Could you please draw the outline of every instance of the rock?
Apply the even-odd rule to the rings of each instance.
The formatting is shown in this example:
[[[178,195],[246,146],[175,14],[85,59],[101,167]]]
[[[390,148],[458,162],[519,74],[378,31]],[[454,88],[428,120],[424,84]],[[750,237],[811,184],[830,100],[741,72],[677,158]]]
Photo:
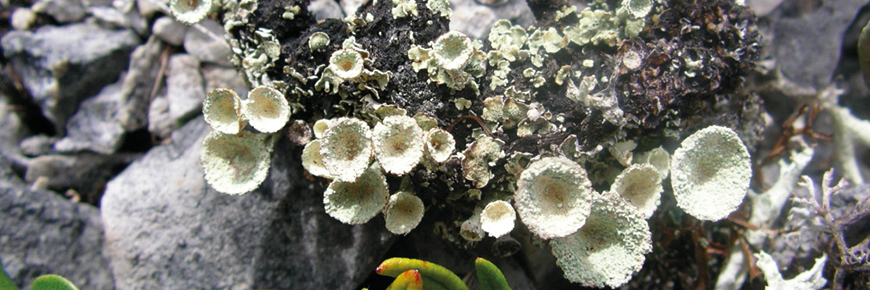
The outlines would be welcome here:
[[[94,6],[87,9],[93,17],[88,20],[95,19],[102,27],[113,28],[130,28],[135,30],[140,35],[146,35],[148,32],[148,25],[144,17],[143,17],[136,11],[124,12],[112,6]]]
[[[150,104],[148,115],[148,131],[159,140],[164,140],[170,137],[171,133],[176,129],[176,124],[170,116],[169,111],[169,103],[165,96],[160,95],[154,98]]]
[[[242,77],[235,69],[214,65],[204,64],[202,70],[206,83],[206,93],[216,88],[229,88],[234,90],[241,97],[246,96],[249,90]]]
[[[805,5],[798,1],[785,1],[767,16],[768,20],[759,23],[771,23],[766,28],[768,35],[773,36],[771,50],[779,68],[784,76],[792,82],[816,89],[820,89],[830,83],[841,53],[843,40],[843,34],[854,20],[856,11],[860,11],[867,1],[853,0],[842,1],[819,1],[817,5]]]
[[[333,0],[312,0],[308,7],[308,10],[315,15],[316,19],[319,20],[330,18],[344,19],[342,8]]]
[[[515,25],[519,25],[525,27],[532,25],[535,21],[534,17],[530,9],[524,0],[511,0],[499,6],[493,7],[487,5],[481,4],[474,0],[462,0],[458,1],[451,1],[451,6],[453,13],[450,23],[450,30],[463,32],[470,37],[478,39],[486,39],[493,24],[500,19],[509,19]]]
[[[167,93],[166,97],[169,103],[169,110],[170,118],[177,121],[188,118],[200,112],[205,95],[203,78],[199,70],[200,61],[188,54],[174,54],[169,59],[166,80]]]
[[[21,151],[18,144],[23,139],[29,134],[29,130],[25,125],[21,117],[16,113],[11,104],[9,98],[4,92],[0,91],[0,155],[11,157],[20,155]]]
[[[55,153],[54,144],[58,141],[57,137],[48,136],[43,134],[38,134],[40,135],[35,135],[24,138],[19,144],[20,149],[23,154],[31,157],[50,154]]]
[[[149,19],[155,15],[155,13],[162,12],[160,8],[155,2],[161,3],[168,6],[169,4],[169,0],[135,0],[137,6],[140,13],[143,17],[149,18]]]
[[[181,46],[183,42],[185,34],[189,27],[177,21],[172,16],[163,16],[154,21],[152,29],[154,34],[163,41],[174,46]]]
[[[35,13],[31,9],[27,8],[16,8],[11,17],[10,22],[11,26],[15,29],[20,30],[27,30],[31,28],[35,24],[37,17]]]
[[[145,127],[148,123],[148,109],[152,96],[156,96],[158,92],[153,92],[160,69],[161,65],[161,55],[167,46],[152,35],[145,44],[140,46],[131,54],[130,67],[123,79],[121,94],[124,101],[124,107],[118,113],[117,119],[121,126],[128,132],[137,130]]]
[[[47,181],[46,186],[50,189],[60,192],[72,189],[87,197],[95,197],[101,194],[107,181],[129,163],[133,161],[140,154],[126,154],[104,155],[84,152],[72,155],[45,155],[34,158],[28,162],[25,177],[26,183],[33,183],[42,176]]]
[[[184,39],[184,47],[186,51],[201,61],[213,63],[228,67],[232,67],[229,58],[230,54],[230,50],[229,46],[221,36],[224,32],[223,27],[213,19],[207,18],[199,23],[199,24],[210,32],[214,37],[207,35],[198,29],[193,28],[186,31]]]
[[[322,202],[323,186],[301,178],[303,170],[300,164],[301,148],[281,138],[275,149],[270,176],[258,190],[242,195],[234,196],[218,193],[206,185],[200,163],[201,140],[210,130],[201,117],[189,122],[172,134],[172,143],[154,147],[143,157],[129,166],[108,184],[101,206],[115,280],[119,289],[248,289],[252,288],[339,289],[355,288],[371,272],[392,236],[384,229],[383,224],[371,223],[354,226],[344,225],[325,214]]]
[[[58,132],[63,132],[67,118],[73,113],[84,98],[94,95],[104,86],[116,80],[118,75],[127,67],[130,51],[141,41],[132,30],[116,30],[106,29],[92,23],[79,23],[59,27],[43,26],[34,32],[26,31],[12,31],[5,35],[1,41],[4,54],[28,91],[48,119],[54,123]]]
[[[339,1],[340,3],[341,8],[344,13],[344,15],[355,15],[359,7],[367,1],[365,0],[345,0],[343,1]],[[339,19],[343,19],[345,17],[339,17]]]
[[[123,102],[120,95],[121,83],[117,82],[104,88],[97,96],[84,100],[81,104],[78,111],[69,119],[66,125],[66,136],[55,144],[55,150],[62,152],[91,151],[104,154],[114,153],[122,144],[125,130],[115,118]]]
[[[47,14],[51,16],[60,23],[66,23],[77,22],[83,19],[86,15],[86,11],[84,3],[80,0],[40,0],[33,4],[32,8],[34,12]]]
[[[71,202],[54,193],[45,191],[32,191],[26,188],[23,182],[9,171],[9,163],[0,155],[0,258],[5,269],[15,284],[23,286],[22,290],[27,290],[35,278],[44,274],[60,274],[72,282],[80,289],[115,289],[108,259],[104,254],[103,224],[98,209],[90,205]]]

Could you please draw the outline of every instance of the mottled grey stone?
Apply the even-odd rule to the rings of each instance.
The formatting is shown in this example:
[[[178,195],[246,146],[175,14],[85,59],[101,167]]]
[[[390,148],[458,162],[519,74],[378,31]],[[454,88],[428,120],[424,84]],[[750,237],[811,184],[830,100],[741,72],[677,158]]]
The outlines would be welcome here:
[[[103,224],[98,210],[91,205],[71,202],[54,193],[46,191],[33,191],[26,188],[23,182],[11,173],[7,161],[0,155],[0,258],[5,269],[14,283],[27,290],[35,278],[44,274],[58,274],[68,279],[81,289],[114,289],[108,258],[104,254]]]
[[[205,95],[203,78],[200,72],[200,62],[194,57],[188,54],[174,54],[169,59],[166,74],[166,84],[167,90],[166,97],[169,102],[169,111],[170,117],[174,120],[179,120],[186,119],[200,112]]]
[[[184,43],[184,47],[186,51],[201,61],[204,62],[214,63],[225,66],[230,67],[231,65],[229,58],[230,54],[229,46],[222,37],[224,30],[222,26],[213,19],[207,18],[198,24],[211,33],[214,37],[210,36],[195,28],[189,28],[185,34]]]
[[[80,105],[78,110],[68,121],[66,125],[66,136],[55,144],[55,150],[62,152],[91,151],[106,154],[114,153],[122,144],[125,130],[115,118],[123,102],[120,95],[121,83],[117,83],[107,86],[94,97],[84,100]]]
[[[169,115],[169,103],[164,95],[157,95],[151,102],[149,106],[148,119],[148,131],[159,140],[167,139],[176,128],[176,124]]]
[[[330,18],[344,19],[344,14],[342,13],[342,9],[335,0],[312,0],[308,7],[308,10],[315,15],[316,19],[319,20]]]
[[[474,0],[459,0],[450,2],[453,13],[450,23],[450,30],[463,32],[470,37],[478,39],[485,39],[488,35],[489,31],[494,23],[498,20],[503,19],[508,19],[515,25],[519,25],[525,27],[534,24],[535,19],[525,0],[510,0],[506,3],[496,7],[492,7],[478,3]]]
[[[235,69],[214,65],[204,64],[202,67],[202,72],[206,82],[205,91],[208,92],[216,88],[228,88],[232,89],[241,97],[246,96],[249,90],[248,86],[246,85],[242,76]]]
[[[126,12],[120,10],[112,6],[94,6],[87,9],[92,18],[87,19],[90,20],[95,20],[102,26],[110,28],[130,28],[136,31],[140,35],[146,35],[148,32],[148,24],[146,20],[136,9]]]
[[[392,236],[384,230],[383,224],[370,223],[354,226],[342,224],[325,214],[322,202],[323,186],[303,179],[300,163],[301,148],[290,145],[286,138],[280,138],[274,154],[270,176],[258,190],[242,195],[227,195],[214,191],[205,183],[199,161],[202,139],[210,130],[201,117],[193,120],[173,133],[170,144],[155,147],[142,158],[132,164],[108,184],[102,203],[102,215],[106,223],[106,235],[117,289],[239,289],[262,288],[297,289],[353,289],[371,272]]]
[[[19,144],[20,149],[22,153],[27,156],[37,156],[51,154],[56,152],[53,147],[56,142],[59,141],[57,137],[48,136],[43,134],[29,136],[21,140]]]
[[[183,42],[185,34],[188,30],[188,26],[177,21],[172,16],[163,16],[154,21],[152,31],[157,37],[168,44],[175,46],[181,46]]]
[[[83,19],[86,15],[86,11],[84,3],[80,0],[40,0],[33,4],[32,8],[35,12],[48,14],[60,23],[64,23],[77,22]]]
[[[84,152],[72,155],[64,155],[56,154],[39,156],[30,160],[27,164],[25,182],[32,183],[42,176],[47,181],[45,185],[50,189],[62,192],[72,189],[85,196],[99,196],[108,180],[117,172],[141,154],[125,154],[103,155]]]
[[[838,62],[842,48],[844,34],[866,1],[857,0],[817,1],[818,2],[785,1],[768,15],[770,27],[766,28],[772,38],[772,45],[771,50],[776,61],[777,66],[785,77],[793,82],[810,88],[819,89],[830,83]]]
[[[127,66],[130,51],[141,41],[132,30],[118,30],[106,29],[92,23],[79,23],[59,27],[43,26],[34,32],[26,31],[12,31],[2,38],[2,46],[5,56],[36,103],[40,105],[45,116],[55,124],[57,131],[63,132],[67,118],[74,112],[82,100],[97,93],[103,86],[115,81],[117,77]]]
[[[128,132],[137,130],[146,127],[148,123],[148,112],[149,104],[153,96],[156,96],[158,92],[154,92],[155,86],[161,66],[161,56],[166,48],[165,44],[152,35],[145,44],[140,46],[134,50],[130,57],[130,68],[127,73],[123,78],[121,92],[121,96],[124,106],[119,110],[116,118],[122,127]]]
[[[8,97],[4,92],[0,92],[0,155],[9,156],[21,155],[21,151],[19,145],[20,141],[24,139],[29,133],[29,131],[21,118],[11,105]]]

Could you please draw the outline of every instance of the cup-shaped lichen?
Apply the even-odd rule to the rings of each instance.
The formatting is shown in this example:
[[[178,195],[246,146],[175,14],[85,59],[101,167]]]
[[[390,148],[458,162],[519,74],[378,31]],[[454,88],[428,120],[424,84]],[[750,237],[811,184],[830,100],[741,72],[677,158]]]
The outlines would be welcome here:
[[[442,129],[437,128],[433,128],[426,134],[425,141],[425,153],[434,161],[440,163],[446,161],[454,151],[456,142],[452,134]]]
[[[317,50],[326,46],[330,44],[330,40],[329,36],[325,33],[321,32],[315,32],[309,37],[308,41],[310,50],[313,51]]]
[[[395,234],[407,234],[419,224],[424,214],[424,204],[420,198],[404,191],[401,191],[390,196],[390,199],[384,211],[386,229]]]
[[[203,141],[203,149],[200,157],[205,179],[214,189],[220,192],[230,194],[241,194],[256,189],[266,178],[270,164],[270,156],[271,150],[262,137],[248,132],[242,132],[238,134],[224,134],[212,130]]]
[[[206,18],[213,8],[214,2],[213,0],[170,0],[170,9],[172,13],[178,21],[187,24],[194,24],[199,22]]]
[[[465,35],[460,32],[452,31],[439,36],[434,42],[433,49],[436,62],[437,62],[438,66],[447,71],[459,71],[467,64],[474,50],[471,40]]]
[[[423,131],[417,124],[416,120],[410,117],[402,115],[393,115],[385,118],[375,126],[372,136],[372,141],[377,159],[386,172],[393,174],[400,175],[406,174],[418,164],[423,155]]]
[[[671,167],[671,181],[675,198],[679,207],[698,219],[714,221],[724,219],[739,206],[743,199],[749,186],[752,171],[748,150],[734,131],[726,127],[718,126],[710,126],[695,133],[684,140],[672,156]]]
[[[320,152],[322,156],[324,165],[331,175],[341,181],[352,182],[368,168],[372,155],[371,131],[366,123],[358,119],[343,117],[333,121],[330,127],[323,134],[321,141],[321,148]]]
[[[265,86],[261,86],[255,88],[249,92],[248,97],[243,106],[243,114],[253,128],[264,133],[272,133],[276,132],[285,126],[289,119],[291,113],[289,104],[286,98],[278,90]]]
[[[661,194],[663,190],[659,173],[653,165],[645,164],[634,164],[627,168],[618,176],[612,185],[610,191],[618,194],[632,205],[635,206],[644,218],[649,218],[659,205]]]
[[[363,67],[363,56],[358,52],[351,49],[341,49],[332,54],[329,60],[330,64],[328,68],[338,77],[344,79],[352,79],[358,77],[362,73]]]
[[[530,231],[543,239],[548,239],[567,236],[577,231],[585,222],[589,214],[592,202],[592,197],[595,193],[588,178],[585,170],[576,163],[564,157],[547,157],[533,162],[521,173],[517,183],[517,190],[514,196],[515,205],[521,219],[528,227]]]
[[[323,158],[320,152],[321,147],[320,144],[320,140],[314,140],[305,145],[302,155],[302,164],[305,169],[312,175],[326,178],[333,178],[333,177],[326,168],[323,163]]]
[[[652,247],[650,230],[646,220],[638,213],[634,207],[628,204],[616,194],[610,191],[593,197],[594,203],[592,210],[584,226],[575,233],[566,237],[553,239],[550,243],[552,252],[568,280],[579,283],[589,287],[603,287],[607,286],[617,288],[630,280],[633,273],[640,270],[645,259],[644,255],[651,252]]]
[[[513,230],[516,217],[516,213],[512,206],[506,201],[499,200],[490,203],[485,207],[481,213],[481,228],[490,235],[497,238],[509,233]]]
[[[241,101],[233,89],[217,88],[208,93],[203,103],[203,112],[205,120],[213,130],[226,134],[237,134],[244,125],[240,117],[239,112],[241,109]]]
[[[344,223],[351,224],[358,224],[365,223],[378,214],[388,201],[389,195],[386,179],[379,166],[376,161],[361,175],[353,182],[345,182],[337,180],[332,181],[325,192],[323,201],[326,213],[338,220]]]

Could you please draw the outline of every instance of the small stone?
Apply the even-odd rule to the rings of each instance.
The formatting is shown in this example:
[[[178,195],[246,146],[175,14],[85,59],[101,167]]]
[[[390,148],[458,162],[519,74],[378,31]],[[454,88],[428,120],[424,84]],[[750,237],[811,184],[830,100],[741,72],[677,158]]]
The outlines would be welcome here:
[[[344,17],[342,11],[341,7],[333,0],[312,0],[308,7],[309,11],[314,14],[317,20],[321,20],[329,18],[335,18],[340,19]]]
[[[125,131],[115,118],[117,112],[123,101],[120,94],[121,84],[119,82],[106,87],[96,96],[82,102],[78,110],[69,120],[66,125],[66,136],[55,144],[55,149],[61,152],[91,151],[106,154],[114,153],[122,144]]]
[[[36,21],[36,15],[31,9],[25,8],[17,8],[13,13],[10,21],[11,25],[14,29],[21,30],[27,30],[31,28]]]
[[[66,23],[77,22],[83,19],[87,13],[84,5],[81,0],[41,0],[33,4],[32,8],[34,12],[48,14],[60,23]]]
[[[198,23],[213,34],[217,38],[213,38],[197,29],[188,29],[184,38],[184,47],[186,51],[201,61],[223,65],[230,68],[231,64],[229,58],[230,54],[230,50],[225,40],[221,36],[224,32],[223,27],[213,19],[208,18]]]
[[[166,140],[176,128],[176,124],[170,116],[169,113],[169,103],[166,97],[161,95],[154,98],[150,104],[148,114],[148,130],[153,135],[160,140]]]
[[[22,140],[19,145],[22,153],[27,156],[37,156],[50,154],[54,153],[53,147],[58,138],[49,136],[42,134],[27,137]]]
[[[188,54],[174,54],[169,60],[166,79],[167,93],[166,97],[169,102],[169,112],[172,119],[177,121],[188,117],[199,112],[203,101],[205,97],[204,82],[203,78],[199,71],[199,60]]]
[[[168,16],[163,16],[154,21],[152,29],[154,34],[160,39],[168,44],[175,46],[181,46],[188,28],[188,26],[181,23]]]

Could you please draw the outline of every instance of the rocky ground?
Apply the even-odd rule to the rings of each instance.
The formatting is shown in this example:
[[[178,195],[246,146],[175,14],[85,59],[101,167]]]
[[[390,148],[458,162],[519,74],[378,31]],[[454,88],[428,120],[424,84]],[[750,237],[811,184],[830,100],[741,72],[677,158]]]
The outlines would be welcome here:
[[[406,256],[437,261],[458,273],[471,273],[473,256],[489,253],[493,241],[483,242],[469,250],[459,249],[424,232],[398,237],[384,230],[382,217],[357,227],[343,224],[325,214],[321,196],[323,186],[307,179],[298,159],[301,148],[282,138],[274,150],[296,158],[273,158],[270,176],[258,190],[240,197],[220,194],[207,186],[199,162],[202,138],[209,132],[200,112],[205,92],[224,86],[244,95],[248,88],[228,60],[229,47],[199,30],[176,22],[151,0],[0,0],[0,188],[0,260],[15,283],[26,289],[36,276],[50,273],[64,275],[82,289],[249,289],[253,288],[350,289],[379,285],[384,282],[370,277],[375,266],[387,256]],[[870,92],[858,69],[856,45],[860,28],[870,19],[865,0],[758,0],[745,3],[756,10],[763,38],[762,57],[755,72],[747,76],[748,87],[760,95],[769,114],[765,140],[757,145],[754,157],[758,162],[777,147],[775,143],[791,115],[833,84],[844,90],[839,102],[864,119],[870,118],[867,99]],[[482,39],[496,20],[506,18],[525,26],[535,21],[525,1],[511,0],[495,8],[472,0],[454,0],[451,28]],[[496,258],[514,289],[549,289],[567,285],[548,250],[531,249],[521,257]],[[804,173],[818,180],[827,169],[835,166],[832,141],[815,139],[816,154]],[[319,18],[343,18],[363,1],[314,0],[308,8]],[[812,127],[824,137],[832,134],[830,118],[822,113]],[[857,148],[859,163],[867,180],[870,161],[866,148]],[[220,36],[224,31],[216,21],[206,20],[201,26]],[[775,171],[754,186],[759,189],[775,181]],[[790,268],[792,275],[809,266],[803,261]],[[746,284],[754,288],[764,284],[758,280]],[[653,261],[644,268],[666,265]]]

